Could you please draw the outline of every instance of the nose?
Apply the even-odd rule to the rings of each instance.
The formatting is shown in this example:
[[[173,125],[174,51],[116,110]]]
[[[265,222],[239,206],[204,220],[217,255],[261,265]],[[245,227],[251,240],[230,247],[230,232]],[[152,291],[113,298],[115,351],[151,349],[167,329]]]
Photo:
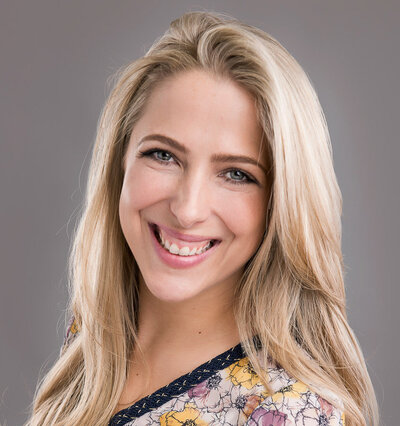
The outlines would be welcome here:
[[[176,188],[170,202],[170,209],[176,218],[180,226],[184,228],[189,228],[193,226],[198,222],[204,222],[209,216],[212,204],[211,189],[208,181],[200,172],[190,174],[185,174],[179,179],[176,185]]]

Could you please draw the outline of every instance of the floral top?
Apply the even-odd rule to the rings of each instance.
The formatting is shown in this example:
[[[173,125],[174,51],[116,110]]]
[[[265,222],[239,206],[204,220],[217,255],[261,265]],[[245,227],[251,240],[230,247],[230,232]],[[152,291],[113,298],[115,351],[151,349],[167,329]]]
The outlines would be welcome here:
[[[343,412],[339,408],[340,402],[333,394],[331,399],[337,402],[335,406],[311,390],[304,384],[288,375],[286,371],[270,361],[267,369],[269,382],[274,394],[269,394],[254,371],[240,343],[199,366],[195,369],[136,402],[131,406],[116,413],[109,421],[109,426],[148,426],[152,425],[173,426],[239,425],[248,426],[337,426],[345,424]],[[77,336],[78,330],[73,319],[69,325],[65,338],[63,349]]]

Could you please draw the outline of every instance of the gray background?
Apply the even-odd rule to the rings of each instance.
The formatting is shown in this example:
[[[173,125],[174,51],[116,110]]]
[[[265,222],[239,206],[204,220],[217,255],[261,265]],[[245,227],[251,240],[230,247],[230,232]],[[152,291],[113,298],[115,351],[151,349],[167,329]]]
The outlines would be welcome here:
[[[213,10],[227,13],[267,31],[281,42],[306,70],[318,94],[326,115],[333,145],[335,168],[344,199],[343,224],[343,240],[349,320],[359,339],[378,395],[384,425],[397,425],[399,370],[399,291],[397,274],[399,262],[399,118],[399,5],[393,1],[313,1],[309,0],[273,1],[98,1],[9,1],[0,3],[0,121],[1,143],[0,164],[1,228],[0,259],[1,281],[0,314],[0,423],[20,426],[26,418],[37,380],[47,371],[58,355],[64,332],[64,312],[67,300],[66,273],[70,237],[79,211],[86,182],[87,168],[98,118],[109,89],[108,78],[121,66],[142,55],[152,42],[166,30],[170,21],[187,10]]]

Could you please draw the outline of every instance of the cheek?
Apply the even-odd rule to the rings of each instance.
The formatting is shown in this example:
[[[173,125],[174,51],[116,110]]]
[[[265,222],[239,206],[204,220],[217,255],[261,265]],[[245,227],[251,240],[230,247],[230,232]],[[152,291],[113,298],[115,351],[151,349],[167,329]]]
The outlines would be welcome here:
[[[122,230],[125,237],[128,243],[134,240],[134,236],[140,231],[141,224],[140,222],[142,210],[158,201],[156,198],[158,193],[153,180],[147,179],[143,176],[137,173],[130,173],[125,176],[119,202],[119,217]]]
[[[225,222],[236,238],[243,238],[252,248],[261,237],[265,229],[266,207],[265,196],[260,190],[260,193],[236,194],[232,195],[223,202],[224,208],[224,214]]]
[[[125,177],[120,198],[120,214],[132,213],[137,212],[156,203],[166,196],[169,190],[169,184],[167,179],[163,179],[159,173],[155,173],[148,169],[138,166],[131,169]]]

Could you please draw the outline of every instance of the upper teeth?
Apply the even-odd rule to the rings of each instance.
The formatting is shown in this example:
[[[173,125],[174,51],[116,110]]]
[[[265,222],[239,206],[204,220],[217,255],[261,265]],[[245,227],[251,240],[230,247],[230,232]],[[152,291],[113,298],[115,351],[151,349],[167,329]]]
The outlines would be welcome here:
[[[179,248],[177,244],[170,242],[167,238],[163,236],[161,229],[158,228],[157,231],[160,237],[161,241],[161,245],[172,254],[177,254],[181,256],[191,256],[200,254],[207,250],[211,245],[211,240],[204,244],[200,247],[194,247],[191,249],[186,246]]]

